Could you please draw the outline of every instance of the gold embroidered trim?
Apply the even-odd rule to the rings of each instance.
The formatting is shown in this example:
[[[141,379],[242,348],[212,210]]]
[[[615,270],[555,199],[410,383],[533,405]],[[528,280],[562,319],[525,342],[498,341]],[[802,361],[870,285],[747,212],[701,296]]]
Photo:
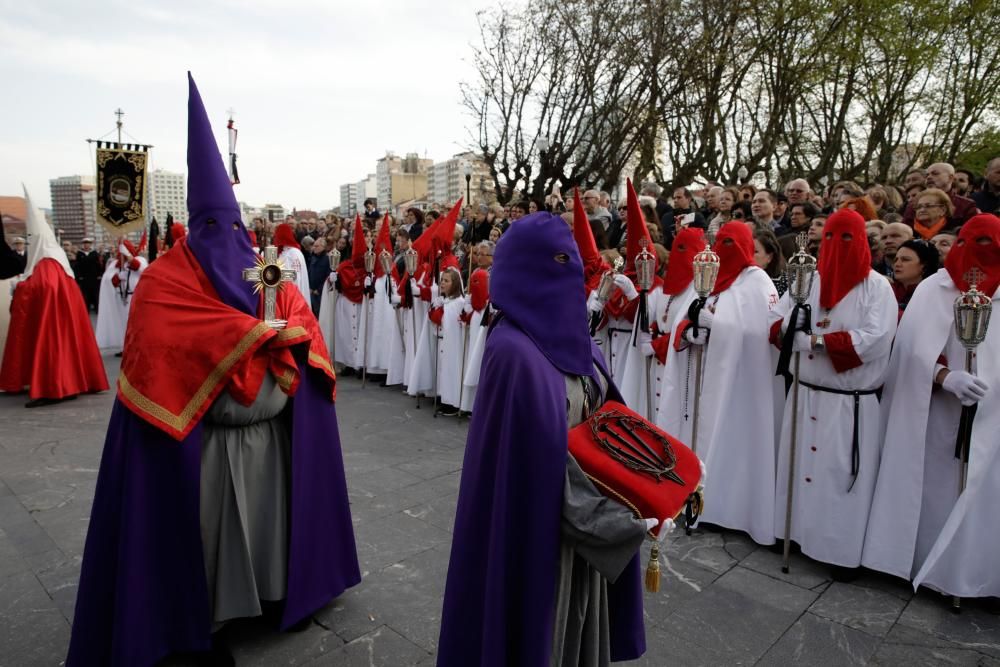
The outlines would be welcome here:
[[[294,328],[280,330],[278,331],[277,340],[284,341],[300,337],[305,335],[309,332],[303,327],[299,326]]]
[[[329,361],[317,353],[311,351],[308,356],[309,360],[331,374],[331,376],[335,377],[335,372]]]
[[[178,416],[151,400],[132,386],[123,372],[119,378],[119,390],[134,406],[154,419],[169,426],[179,432],[183,432],[187,426],[221,380],[232,367],[257,341],[271,329],[266,323],[260,322],[243,337],[229,354],[224,357],[208,376]]]
[[[286,370],[281,376],[276,378],[276,380],[280,387],[287,392],[291,389],[296,376],[296,372],[292,370]]]

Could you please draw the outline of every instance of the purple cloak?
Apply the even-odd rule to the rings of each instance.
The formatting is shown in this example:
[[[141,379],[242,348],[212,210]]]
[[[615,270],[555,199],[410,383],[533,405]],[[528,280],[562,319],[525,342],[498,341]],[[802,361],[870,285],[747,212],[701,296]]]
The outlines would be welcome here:
[[[179,443],[133,414],[116,399],[104,448],[85,549],[67,667],[119,666],[134,667],[152,665],[169,653],[209,650],[211,625],[199,521],[200,468],[202,428],[200,424]],[[360,581],[335,411],[321,387],[325,379],[305,364],[299,364],[302,381],[290,404],[292,446],[288,591],[281,629],[291,626]]]
[[[568,442],[565,373],[592,374],[595,363],[608,378],[601,355],[589,341],[583,287],[582,264],[571,233],[562,219],[540,212],[516,222],[498,243],[490,291],[502,314],[489,334],[483,356],[480,387],[476,397],[466,448],[443,609],[437,663],[439,667],[492,666],[547,667],[552,649],[561,529],[560,525]],[[612,660],[637,659],[645,650],[640,567],[637,554],[614,584],[608,584]],[[608,398],[621,400],[609,377]]]

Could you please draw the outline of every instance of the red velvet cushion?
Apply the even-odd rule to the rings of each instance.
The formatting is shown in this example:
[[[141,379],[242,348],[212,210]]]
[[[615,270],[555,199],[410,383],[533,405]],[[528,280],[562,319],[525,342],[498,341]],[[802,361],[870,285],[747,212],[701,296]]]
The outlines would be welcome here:
[[[584,471],[602,493],[630,508],[640,517],[661,519],[677,517],[683,509],[689,496],[699,488],[701,473],[698,457],[686,446],[622,404],[614,401],[608,401],[586,421],[569,431],[569,450]],[[637,470],[628,466],[636,461],[622,462],[621,457],[653,463],[652,467],[662,472],[658,479],[656,473]],[[653,455],[628,436],[629,432],[647,446]],[[619,452],[618,459],[609,447]],[[681,480],[671,479],[671,473]],[[619,438],[607,433],[608,429]]]

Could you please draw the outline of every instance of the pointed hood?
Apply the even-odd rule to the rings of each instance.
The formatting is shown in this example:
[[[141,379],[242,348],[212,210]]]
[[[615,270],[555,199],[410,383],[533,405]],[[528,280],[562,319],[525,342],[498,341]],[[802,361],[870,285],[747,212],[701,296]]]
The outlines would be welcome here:
[[[437,232],[440,225],[444,218],[439,218],[430,223],[430,224],[417,239],[411,242],[411,246],[418,254],[419,263],[430,263],[433,257],[434,245]]]
[[[695,255],[703,250],[707,244],[703,228],[685,227],[678,232],[673,241],[662,286],[664,293],[673,297],[684,291],[693,280],[693,260]]]
[[[970,288],[966,275],[973,268],[977,268],[984,274],[976,287],[986,295],[992,297],[1000,284],[1000,218],[992,214],[984,213],[970,218],[962,227],[955,243],[945,260],[945,267],[957,288],[964,292]]]
[[[375,243],[374,252],[376,256],[375,271],[376,278],[382,278],[385,274],[381,262],[379,258],[383,250],[388,252],[390,256],[394,255],[390,237],[390,217],[387,212],[383,218]]]
[[[554,366],[565,374],[593,376],[594,370],[583,277],[583,264],[572,233],[562,218],[547,212],[537,212],[521,219],[511,226],[497,244],[491,276],[490,290],[493,304],[516,326],[523,331]]]
[[[286,247],[292,247],[301,250],[301,246],[295,237],[294,231],[291,225],[287,223],[281,223],[276,227],[274,235],[273,241],[279,253]]]
[[[471,305],[474,311],[481,311],[485,308],[489,301],[489,282],[490,274],[486,269],[479,268],[472,273],[470,280],[469,291],[471,298]]]
[[[23,275],[24,280],[28,278],[41,260],[46,259],[52,259],[59,263],[70,278],[76,277],[69,263],[68,257],[56,238],[52,229],[46,220],[42,211],[35,207],[25,187],[23,185],[27,214],[26,227],[27,239],[26,266]]]
[[[360,271],[364,271],[364,256],[367,251],[367,245],[364,240],[364,228],[360,214],[356,214],[354,226],[354,231],[351,240],[351,254],[350,261],[353,266]]]
[[[588,217],[581,201],[578,188],[574,188],[573,233],[580,253],[584,268],[584,279],[588,292],[597,289],[600,278],[610,267],[599,252]]]
[[[719,272],[712,294],[718,294],[728,289],[748,266],[754,266],[754,246],[752,233],[748,224],[736,222],[723,225],[717,234],[713,250],[720,258]]]
[[[451,254],[454,243],[454,234],[463,201],[461,197],[453,206],[448,213],[436,227],[432,242],[433,246],[433,253],[432,260],[439,254]]]
[[[635,276],[635,259],[641,251],[640,239],[646,239],[649,252],[654,253],[652,240],[634,188],[630,179],[626,182],[627,188],[626,264],[624,269],[630,276]]]
[[[236,309],[251,315],[257,315],[259,298],[254,292],[253,284],[242,279],[242,270],[254,266],[255,258],[229,178],[197,87],[189,72],[188,129],[188,149],[187,153],[188,181],[187,201],[189,216],[187,243],[223,302]]]
[[[817,269],[820,276],[820,306],[830,310],[859,283],[867,277],[871,270],[871,257],[864,217],[859,213],[851,209],[843,208],[829,216],[823,227],[823,239],[821,243]]]

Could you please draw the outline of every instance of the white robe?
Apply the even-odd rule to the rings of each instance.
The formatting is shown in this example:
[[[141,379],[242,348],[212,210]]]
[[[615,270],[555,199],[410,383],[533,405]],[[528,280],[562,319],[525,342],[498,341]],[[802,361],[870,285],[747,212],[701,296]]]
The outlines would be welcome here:
[[[393,344],[400,345],[400,335],[392,299],[396,286],[390,277],[384,276],[375,280],[375,293],[371,301],[368,343],[368,373],[387,374]],[[387,293],[387,280],[390,285]]]
[[[101,280],[100,289],[98,314],[95,333],[98,347],[103,349],[110,348],[123,349],[128,318],[135,289],[142,273],[148,265],[145,258],[139,257],[139,270],[129,270],[127,265],[119,270],[118,259],[109,260]],[[119,288],[112,285],[112,278],[117,274],[121,282]],[[122,294],[128,283],[126,300],[122,300]]]
[[[341,293],[333,294],[328,292],[322,296],[320,322],[329,322],[329,312],[333,311],[334,317],[332,324],[333,334],[334,361],[360,371],[364,363],[365,322],[363,309],[367,306],[368,298],[364,296],[361,303],[354,303]],[[327,304],[327,314],[323,313],[323,303]],[[328,287],[333,276],[328,279]]]
[[[977,352],[975,372],[990,388],[979,407],[973,428],[968,487],[959,498],[960,463],[954,456],[960,408],[959,400],[946,390],[933,386],[934,367],[942,353],[951,369],[964,370],[965,353],[953,330],[953,302],[960,294],[945,269],[922,282],[907,307],[897,335],[883,398],[885,439],[881,466],[865,542],[863,564],[867,567],[914,580],[915,587],[923,584],[949,595],[972,597],[1000,595],[1000,568],[996,567],[1000,545],[995,514],[1000,504],[1000,461],[997,435],[1000,425],[1000,331],[992,325]],[[994,309],[1000,308],[999,295],[993,295]]]
[[[713,327],[703,353],[702,388],[696,453],[706,465],[705,507],[701,519],[706,522],[746,532],[759,544],[774,544],[775,446],[772,399],[774,370],[768,339],[768,316],[770,308],[777,302],[777,294],[769,277],[757,267],[747,267],[728,289],[716,296],[709,297],[706,306],[715,308]],[[687,444],[692,444],[693,413],[696,367],[692,345],[678,351],[672,341],[665,368],[658,426]],[[673,307],[681,307],[676,324],[686,317],[687,305],[682,302]]]
[[[655,423],[659,415],[665,365],[659,362],[650,344],[645,344],[642,349],[630,346],[622,381],[618,388],[624,399],[625,404],[651,421]],[[655,324],[661,335],[671,335],[673,330],[686,314],[688,306],[695,297],[694,289],[690,286],[673,298],[657,288],[648,295],[649,322],[651,327]],[[648,376],[646,372],[646,365],[650,366]]]
[[[301,293],[307,304],[311,304],[311,297],[307,265],[303,253],[297,248],[289,246],[283,249],[279,256],[279,260],[282,264],[284,268],[296,271],[296,276],[295,283]]]
[[[417,326],[420,331],[417,340],[414,357],[407,383],[407,393],[413,396],[422,395],[429,397],[434,396],[436,391],[436,381],[434,367],[434,360],[438,353],[439,329],[429,318],[430,304],[421,300],[417,300],[415,310],[418,318],[423,314],[422,320],[417,319]],[[432,300],[438,296],[438,287],[436,283],[430,286]]]
[[[464,306],[464,297],[445,298],[438,350],[437,384],[440,388],[440,400],[442,404],[458,407],[460,403],[463,359],[463,339],[468,326],[459,319]]]
[[[856,481],[852,476],[852,446],[854,422],[854,397],[800,386],[791,532],[791,538],[800,545],[803,553],[821,562],[851,568],[860,565],[868,517],[878,471],[881,446],[881,411],[878,397],[874,393],[860,396],[858,419],[859,447],[859,467]],[[816,274],[808,302],[812,307],[813,333],[820,334],[847,331],[862,365],[837,374],[826,351],[818,350],[800,353],[800,380],[814,385],[841,390],[873,390],[883,386],[898,315],[898,307],[888,280],[872,271],[827,313],[818,306],[822,276]],[[793,395],[788,392],[779,449],[774,534],[784,539],[789,467],[789,450]],[[794,305],[787,292],[771,315],[771,322],[787,317]],[[818,325],[827,318],[830,323],[823,328]]]
[[[483,319],[489,304],[481,310],[472,311],[469,330],[462,398],[460,407],[463,412],[471,413],[480,379],[480,370],[486,337],[489,327],[483,325]]]
[[[416,354],[417,344],[421,335],[423,322],[426,320],[427,304],[420,300],[419,292],[414,292],[413,299],[413,307],[409,308],[397,307],[397,314],[403,333],[401,350],[394,350],[390,358],[390,366],[386,384],[392,385],[399,384],[408,385]],[[401,352],[402,360],[397,357]],[[397,299],[401,300],[397,295]]]
[[[321,303],[317,320],[326,345],[330,359],[336,360],[335,350],[336,344],[335,318],[337,301],[340,296],[333,283],[331,274],[325,282],[321,291]]]
[[[389,340],[389,354],[387,370],[386,386],[404,385],[407,377],[406,370],[407,359],[406,354],[408,324],[405,319],[410,317],[410,310],[400,307],[401,299],[395,287],[390,297],[393,308],[393,318],[395,322],[395,329],[398,333]]]

